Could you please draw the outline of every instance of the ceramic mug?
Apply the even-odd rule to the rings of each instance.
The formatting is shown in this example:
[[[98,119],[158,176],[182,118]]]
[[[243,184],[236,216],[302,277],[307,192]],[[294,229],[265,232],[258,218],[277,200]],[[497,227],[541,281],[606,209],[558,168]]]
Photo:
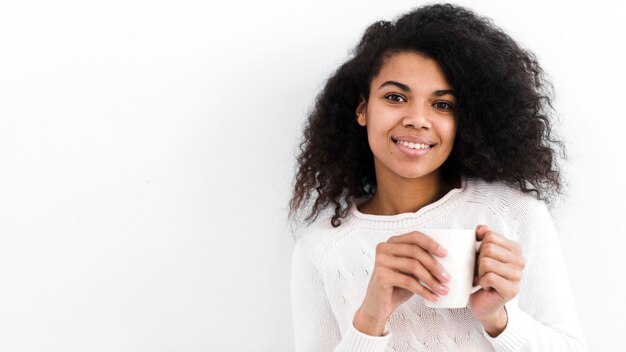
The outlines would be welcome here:
[[[450,274],[451,280],[446,284],[449,288],[448,294],[439,296],[439,300],[436,303],[425,299],[425,306],[433,308],[463,308],[467,306],[471,294],[482,288],[479,286],[472,286],[477,252],[480,246],[480,242],[476,240],[476,235],[475,230],[459,229],[419,229],[420,232],[432,238],[448,251],[447,255],[444,257],[433,256],[444,268]],[[429,286],[422,282],[425,286]]]

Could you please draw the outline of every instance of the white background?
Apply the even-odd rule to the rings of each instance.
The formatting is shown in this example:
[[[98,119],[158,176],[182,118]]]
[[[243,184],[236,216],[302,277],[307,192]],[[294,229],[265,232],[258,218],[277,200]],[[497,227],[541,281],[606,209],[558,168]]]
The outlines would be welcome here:
[[[64,1],[1,1],[0,10],[0,351],[288,351],[293,349],[289,291],[290,256],[293,243],[285,217],[294,168],[295,149],[306,113],[327,76],[344,60],[368,24],[381,19],[390,19],[418,5],[419,1],[230,1],[211,6],[208,1],[122,1],[94,2]],[[624,27],[617,3],[590,2],[500,1],[460,1],[492,19],[536,54],[554,83],[561,133],[569,146],[569,196],[555,211],[581,324],[591,351],[616,351],[622,346],[625,310],[622,268],[626,267],[624,220],[626,194],[623,187],[625,47]]]

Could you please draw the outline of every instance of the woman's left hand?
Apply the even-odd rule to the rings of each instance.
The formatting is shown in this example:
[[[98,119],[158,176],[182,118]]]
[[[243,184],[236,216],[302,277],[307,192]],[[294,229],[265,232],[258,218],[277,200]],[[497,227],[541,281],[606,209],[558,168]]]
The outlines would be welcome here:
[[[476,237],[478,241],[482,241],[479,250],[476,261],[477,267],[474,278],[474,285],[479,284],[483,288],[470,296],[469,307],[473,315],[483,326],[492,337],[500,334],[507,325],[508,317],[504,305],[518,294],[520,281],[525,264],[519,244],[491,231],[487,225],[479,225],[476,230]]]

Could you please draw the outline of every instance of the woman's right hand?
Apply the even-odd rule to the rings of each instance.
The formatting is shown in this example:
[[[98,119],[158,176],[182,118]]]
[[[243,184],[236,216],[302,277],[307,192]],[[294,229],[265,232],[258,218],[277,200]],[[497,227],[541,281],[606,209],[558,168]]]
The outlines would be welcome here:
[[[431,238],[419,232],[412,232],[407,234],[391,237],[385,242],[379,243],[376,248],[376,255],[374,268],[363,303],[355,314],[353,322],[355,328],[365,334],[373,336],[382,336],[386,322],[395,309],[415,294],[432,301],[438,300],[439,295],[447,295],[448,289],[445,283],[449,282],[449,276],[433,256],[445,257],[447,251]]]

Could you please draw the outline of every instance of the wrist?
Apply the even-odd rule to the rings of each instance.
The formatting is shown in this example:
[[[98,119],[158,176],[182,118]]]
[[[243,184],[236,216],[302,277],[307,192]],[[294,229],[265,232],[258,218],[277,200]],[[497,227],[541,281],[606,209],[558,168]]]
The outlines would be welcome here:
[[[359,308],[354,316],[353,322],[353,326],[359,331],[364,334],[372,336],[383,336],[385,326],[387,319],[383,319],[377,316],[371,315],[364,312]]]
[[[488,334],[492,337],[496,337],[502,333],[505,329],[508,323],[508,314],[504,306],[495,314],[495,315],[486,319],[480,321],[483,327]]]

